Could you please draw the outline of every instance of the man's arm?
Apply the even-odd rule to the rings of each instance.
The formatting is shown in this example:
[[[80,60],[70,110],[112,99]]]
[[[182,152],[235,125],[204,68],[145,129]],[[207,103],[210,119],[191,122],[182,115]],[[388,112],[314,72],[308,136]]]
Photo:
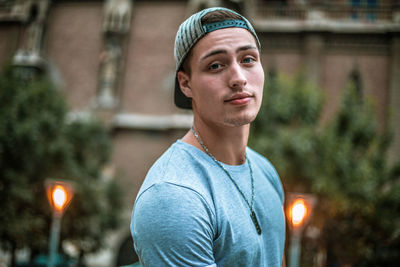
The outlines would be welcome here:
[[[136,202],[132,216],[131,229],[136,251],[141,261],[144,266],[210,266],[214,264],[213,251],[213,244],[214,230],[213,223],[215,216],[203,198],[195,191],[189,188],[169,183],[163,183],[154,185],[141,194]]]

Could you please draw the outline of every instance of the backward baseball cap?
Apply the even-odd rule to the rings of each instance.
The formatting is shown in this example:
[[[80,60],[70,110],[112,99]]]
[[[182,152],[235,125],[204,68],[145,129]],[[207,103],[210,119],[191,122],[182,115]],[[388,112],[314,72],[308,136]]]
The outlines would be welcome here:
[[[174,102],[177,107],[185,109],[192,109],[192,103],[191,98],[186,97],[181,90],[177,77],[177,73],[181,69],[181,65],[191,49],[198,41],[208,33],[219,29],[237,27],[246,29],[255,37],[259,50],[261,46],[257,35],[253,27],[247,19],[233,10],[221,7],[207,8],[194,14],[184,21],[180,26],[176,34],[174,50],[174,55],[176,63]],[[228,19],[223,21],[206,24],[203,25],[201,21],[206,14],[219,10],[231,12],[241,17],[241,20]]]

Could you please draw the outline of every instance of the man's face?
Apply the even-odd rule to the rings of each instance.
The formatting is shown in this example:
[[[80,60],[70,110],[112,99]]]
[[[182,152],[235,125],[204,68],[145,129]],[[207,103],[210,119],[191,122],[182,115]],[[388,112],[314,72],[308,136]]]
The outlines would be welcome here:
[[[254,120],[258,112],[261,105],[263,87],[264,83],[264,72],[260,61],[260,57],[255,39],[251,33],[245,29],[239,28],[227,28],[214,31],[210,33],[198,41],[192,49],[189,63],[191,70],[190,76],[183,72],[178,72],[178,77],[182,90],[187,96],[192,98],[192,108],[195,115],[205,123],[217,126],[240,126],[248,124]]]

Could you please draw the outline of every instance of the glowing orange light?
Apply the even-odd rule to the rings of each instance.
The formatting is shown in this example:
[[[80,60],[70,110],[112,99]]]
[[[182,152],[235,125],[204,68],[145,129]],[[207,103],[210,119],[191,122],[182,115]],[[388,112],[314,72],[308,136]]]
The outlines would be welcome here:
[[[68,206],[74,194],[74,184],[71,182],[63,180],[46,180],[45,185],[46,187],[46,191],[49,202],[52,208],[57,214],[61,215]]]
[[[52,196],[54,205],[55,208],[60,211],[63,210],[67,200],[67,193],[65,189],[61,185],[57,185],[53,190]]]
[[[305,203],[303,199],[297,199],[293,204],[291,210],[291,218],[293,226],[297,226],[301,225],[303,221],[307,214],[307,208]]]

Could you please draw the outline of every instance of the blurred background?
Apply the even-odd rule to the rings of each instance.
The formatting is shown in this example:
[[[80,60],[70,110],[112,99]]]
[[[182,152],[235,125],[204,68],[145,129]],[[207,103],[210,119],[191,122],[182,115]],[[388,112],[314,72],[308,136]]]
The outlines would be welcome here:
[[[206,7],[223,6],[233,9],[246,16],[253,24],[262,44],[262,60],[266,76],[263,107],[251,130],[250,146],[265,156],[275,165],[284,185],[288,206],[294,193],[312,198],[313,210],[300,230],[295,231],[288,220],[286,262],[292,265],[297,252],[299,266],[399,266],[400,257],[400,0],[293,0],[279,1],[257,0],[51,0],[0,0],[0,266],[46,266],[53,213],[46,197],[45,181],[50,178],[73,181],[75,190],[74,197],[62,216],[58,252],[58,266],[126,266],[137,262],[129,230],[130,216],[135,198],[148,169],[166,148],[188,130],[192,122],[192,112],[178,109],[173,105],[174,71],[173,45],[176,32],[181,22],[191,14]],[[297,245],[293,251],[293,239]]]

